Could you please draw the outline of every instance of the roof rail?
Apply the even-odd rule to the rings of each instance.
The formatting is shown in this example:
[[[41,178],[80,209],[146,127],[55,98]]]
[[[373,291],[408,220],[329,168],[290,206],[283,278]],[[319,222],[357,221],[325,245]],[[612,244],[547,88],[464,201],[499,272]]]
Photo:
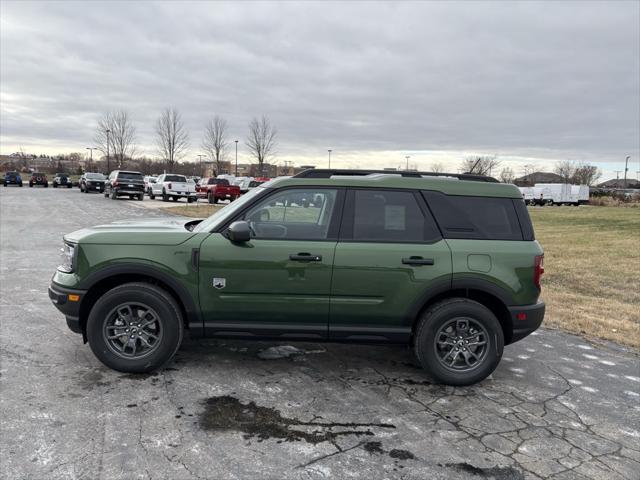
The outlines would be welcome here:
[[[461,180],[499,183],[495,178],[483,175],[465,173],[461,174],[455,173],[430,172],[410,171],[382,170],[368,170],[346,169],[308,169],[293,176],[296,178],[329,178],[333,176],[364,176],[372,174],[378,174],[399,175],[403,177],[407,177],[420,178],[424,176],[445,177],[452,177]]]

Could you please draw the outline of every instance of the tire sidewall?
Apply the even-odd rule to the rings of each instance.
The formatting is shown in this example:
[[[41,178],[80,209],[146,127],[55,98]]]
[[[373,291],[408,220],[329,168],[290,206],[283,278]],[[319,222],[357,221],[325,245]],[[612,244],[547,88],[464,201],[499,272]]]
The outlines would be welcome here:
[[[446,301],[426,311],[422,318],[422,322],[416,334],[415,342],[416,356],[423,367],[437,380],[448,385],[461,386],[474,384],[484,379],[493,372],[499,363],[502,356],[504,345],[504,335],[499,322],[493,313],[487,308],[475,301],[466,299],[460,299],[452,301]],[[442,365],[437,357],[435,346],[435,337],[440,328],[447,322],[456,317],[464,317],[473,319],[483,325],[488,334],[488,350],[481,364],[473,370],[465,372],[456,372],[448,369]]]
[[[177,306],[167,293],[155,287],[138,284],[130,284],[117,287],[104,294],[94,305],[89,315],[86,328],[88,342],[93,352],[99,360],[107,366],[118,371],[132,373],[142,373],[151,371],[160,367],[171,359],[181,344],[183,330],[181,316]],[[111,350],[103,337],[103,327],[109,313],[117,306],[127,302],[139,302],[149,306],[157,313],[162,331],[162,337],[157,348],[147,356],[139,359],[125,359],[120,357]]]

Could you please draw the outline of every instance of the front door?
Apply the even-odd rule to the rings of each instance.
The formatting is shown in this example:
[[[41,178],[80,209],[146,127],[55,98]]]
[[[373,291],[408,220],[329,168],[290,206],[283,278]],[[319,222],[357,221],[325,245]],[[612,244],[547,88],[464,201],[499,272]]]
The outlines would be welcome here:
[[[450,250],[418,192],[397,190],[355,189],[347,193],[340,239],[335,253],[330,312],[330,339],[347,340],[405,342],[409,339],[412,322],[422,299],[428,295],[449,289],[451,284],[452,263]]]
[[[204,318],[205,334],[241,336],[259,335],[286,338],[323,338],[327,336],[331,277],[339,220],[336,215],[341,209],[336,206],[341,200],[343,192],[338,189],[314,188],[291,188],[277,191],[261,200],[238,218],[249,222],[252,232],[252,239],[246,243],[234,244],[221,233],[213,233],[202,244],[200,250],[200,303]]]

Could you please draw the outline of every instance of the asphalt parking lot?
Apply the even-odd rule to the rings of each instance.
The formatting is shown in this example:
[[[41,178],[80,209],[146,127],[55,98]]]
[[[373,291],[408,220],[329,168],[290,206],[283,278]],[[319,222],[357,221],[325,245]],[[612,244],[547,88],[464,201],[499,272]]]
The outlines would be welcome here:
[[[58,263],[62,234],[90,225],[124,219],[165,215],[142,202],[108,200],[97,194],[85,195],[74,189],[0,188],[0,233],[1,237],[0,326],[0,477],[27,479],[85,478],[89,479],[346,478],[472,478],[637,479],[640,468],[640,365],[637,353],[612,344],[590,342],[578,337],[547,329],[506,348],[502,363],[490,378],[474,387],[455,388],[436,385],[415,366],[406,348],[313,344],[277,344],[187,339],[171,365],[157,374],[140,376],[122,374],[102,367],[79,336],[72,333],[47,297],[48,282]]]

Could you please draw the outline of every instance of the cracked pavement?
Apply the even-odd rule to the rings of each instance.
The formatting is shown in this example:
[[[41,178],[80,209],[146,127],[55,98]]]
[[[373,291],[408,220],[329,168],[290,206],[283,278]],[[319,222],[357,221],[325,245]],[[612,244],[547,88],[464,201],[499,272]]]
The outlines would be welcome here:
[[[307,343],[274,343],[187,339],[169,367],[153,375],[136,376],[111,371],[99,364],[81,338],[68,330],[63,318],[49,301],[46,289],[58,261],[62,234],[89,225],[127,218],[163,215],[137,202],[113,201],[72,190],[0,188],[1,275],[0,280],[0,477],[5,478],[45,479],[70,478],[174,479],[253,478],[356,478],[637,479],[640,468],[640,366],[638,353],[611,343],[594,342],[547,328],[505,349],[503,361],[489,379],[473,387],[457,388],[436,385],[415,365],[407,348]],[[279,344],[291,347],[270,350]]]

